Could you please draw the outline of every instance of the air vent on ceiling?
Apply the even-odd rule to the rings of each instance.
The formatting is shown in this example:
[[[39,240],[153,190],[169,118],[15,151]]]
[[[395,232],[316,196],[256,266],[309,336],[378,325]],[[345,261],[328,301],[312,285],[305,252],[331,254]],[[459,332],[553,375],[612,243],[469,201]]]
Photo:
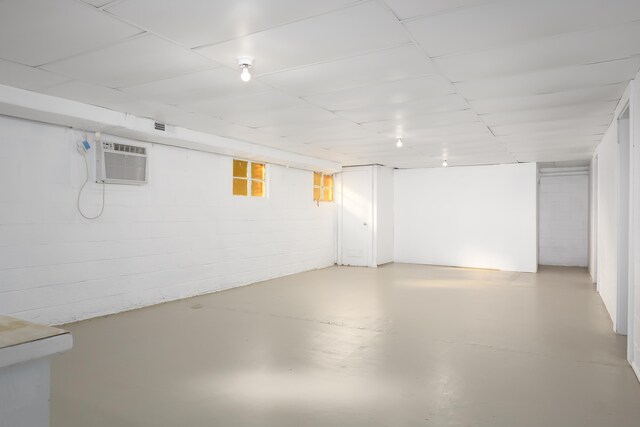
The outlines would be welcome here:
[[[154,126],[155,130],[156,130],[164,132],[166,129],[166,125],[163,123],[155,122]]]

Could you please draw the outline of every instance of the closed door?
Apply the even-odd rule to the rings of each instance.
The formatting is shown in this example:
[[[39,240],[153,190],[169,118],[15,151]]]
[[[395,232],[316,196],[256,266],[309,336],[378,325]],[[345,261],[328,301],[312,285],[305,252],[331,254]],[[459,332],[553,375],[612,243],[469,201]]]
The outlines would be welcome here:
[[[343,169],[342,176],[342,214],[341,247],[341,264],[355,266],[372,266],[373,226],[372,222],[373,216],[373,176],[371,167],[363,167],[364,168]]]

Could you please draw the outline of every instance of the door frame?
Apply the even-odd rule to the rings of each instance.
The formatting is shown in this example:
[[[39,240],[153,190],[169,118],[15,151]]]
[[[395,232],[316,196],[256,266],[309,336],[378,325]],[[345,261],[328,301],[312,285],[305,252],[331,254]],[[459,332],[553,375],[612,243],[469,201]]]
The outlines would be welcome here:
[[[374,222],[375,220],[375,205],[374,166],[369,165],[365,166],[351,166],[343,167],[336,182],[336,188],[340,188],[336,198],[339,202],[338,214],[337,241],[337,263],[340,265],[349,265],[344,262],[344,249],[343,245],[344,237],[344,217],[343,213],[344,205],[344,179],[345,173],[361,171],[365,171],[369,172],[370,179],[369,186],[369,190],[371,193],[371,211],[367,223],[369,230],[369,249],[367,258],[366,267],[377,267],[376,260],[375,238],[374,234],[375,226]]]

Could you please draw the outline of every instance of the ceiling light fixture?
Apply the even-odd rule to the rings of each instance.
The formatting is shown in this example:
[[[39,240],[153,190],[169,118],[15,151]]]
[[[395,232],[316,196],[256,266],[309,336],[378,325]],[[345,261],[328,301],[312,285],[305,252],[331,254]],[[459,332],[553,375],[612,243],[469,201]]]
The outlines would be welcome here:
[[[251,75],[249,69],[253,64],[253,58],[249,57],[242,57],[238,58],[238,63],[241,68],[241,77],[242,81],[246,82],[250,81],[251,77]]]
[[[448,165],[448,163],[446,159],[444,159],[442,163],[443,168],[444,167],[447,167]]]
[[[403,146],[403,142],[401,137],[398,137],[396,142],[396,146],[399,148],[401,148]]]

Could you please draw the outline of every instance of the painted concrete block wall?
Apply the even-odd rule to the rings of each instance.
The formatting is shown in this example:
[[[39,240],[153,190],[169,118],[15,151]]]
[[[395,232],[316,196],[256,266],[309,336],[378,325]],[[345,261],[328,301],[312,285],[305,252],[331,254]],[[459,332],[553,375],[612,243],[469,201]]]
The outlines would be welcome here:
[[[617,196],[616,192],[617,170],[617,124],[615,119],[596,150],[598,166],[597,179],[597,210],[596,215],[597,227],[597,276],[598,290],[615,325],[617,300]]]
[[[588,222],[589,178],[588,173],[578,175],[556,176],[541,176],[539,186],[539,263],[543,265],[582,266],[586,267],[588,263]]]
[[[376,262],[378,266],[386,263],[393,262],[394,256],[394,170],[388,167],[376,166],[376,181],[375,185],[376,193],[376,199],[374,203],[375,215],[376,236],[374,240],[377,246],[376,257]]]
[[[268,166],[268,199],[231,196],[232,158],[174,147],[146,144],[149,148],[149,184],[144,186],[107,186],[105,215],[95,221],[82,220],[76,209],[77,192],[84,178],[84,165],[74,146],[83,134],[70,129],[0,116],[0,293],[0,313],[48,324],[58,324],[242,285],[335,264],[334,204],[315,204],[312,199],[312,172],[272,165]],[[101,186],[92,182],[83,196],[83,208],[90,213],[98,211]]]
[[[537,272],[537,178],[536,163],[528,164],[395,170],[395,210],[394,224],[395,262],[444,265],[530,272]]]

